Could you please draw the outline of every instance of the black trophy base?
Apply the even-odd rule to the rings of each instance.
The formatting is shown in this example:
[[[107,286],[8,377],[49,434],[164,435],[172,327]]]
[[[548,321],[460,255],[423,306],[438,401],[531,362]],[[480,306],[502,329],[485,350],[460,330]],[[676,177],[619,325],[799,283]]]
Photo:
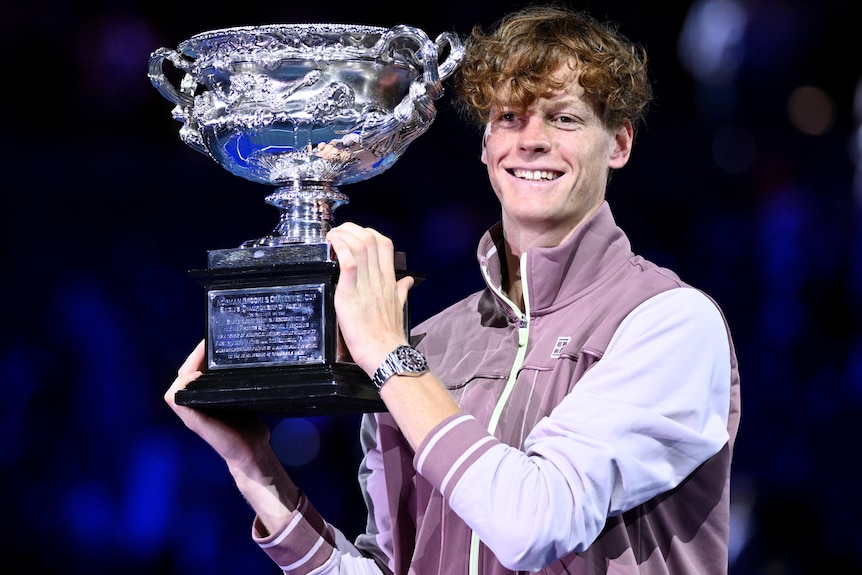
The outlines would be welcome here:
[[[176,402],[181,405],[204,410],[217,410],[250,411],[288,417],[300,417],[386,411],[385,406],[367,375],[355,365],[337,365],[331,366],[295,368],[291,367],[242,368],[207,372],[176,394]]]
[[[207,290],[207,341],[204,374],[176,396],[177,403],[201,409],[248,410],[284,416],[303,416],[386,411],[385,407],[370,379],[351,359],[338,330],[334,305],[334,293],[338,275],[338,268],[330,246],[324,243],[212,250],[208,254],[208,268],[190,272]],[[396,274],[404,276],[404,256],[399,251],[396,255]],[[405,332],[410,318],[405,307]]]

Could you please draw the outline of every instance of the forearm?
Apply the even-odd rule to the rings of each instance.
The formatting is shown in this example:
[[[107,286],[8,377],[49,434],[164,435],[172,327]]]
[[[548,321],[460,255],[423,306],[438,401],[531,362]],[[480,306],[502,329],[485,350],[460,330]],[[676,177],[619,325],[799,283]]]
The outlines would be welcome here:
[[[427,373],[417,377],[413,377],[394,375],[382,387],[380,393],[388,409],[398,424],[400,430],[415,451],[431,430],[448,417],[461,411],[451,396],[432,373]]]
[[[289,476],[273,451],[267,446],[258,453],[253,461],[248,461],[243,464],[230,465],[229,469],[238,489],[257,515],[261,525],[271,532],[281,526],[286,518],[296,507],[299,496],[298,489]]]

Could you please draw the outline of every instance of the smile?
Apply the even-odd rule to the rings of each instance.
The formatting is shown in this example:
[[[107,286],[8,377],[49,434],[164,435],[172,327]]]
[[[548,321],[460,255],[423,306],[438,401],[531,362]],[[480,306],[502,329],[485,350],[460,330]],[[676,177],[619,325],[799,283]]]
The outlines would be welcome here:
[[[561,173],[555,171],[539,170],[533,170],[516,169],[512,170],[509,170],[509,173],[520,179],[535,181],[547,181],[554,180],[560,177]]]

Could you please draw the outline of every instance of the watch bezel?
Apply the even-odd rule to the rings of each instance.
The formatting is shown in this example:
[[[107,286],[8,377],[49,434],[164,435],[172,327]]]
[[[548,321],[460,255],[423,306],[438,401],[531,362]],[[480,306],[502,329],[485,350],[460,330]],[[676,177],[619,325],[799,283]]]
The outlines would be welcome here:
[[[422,374],[428,371],[427,361],[423,354],[411,346],[407,345],[399,345],[396,349],[389,353],[381,366],[377,369],[372,377],[372,382],[379,391],[385,382],[394,375],[401,375],[414,377]]]
[[[399,371],[395,373],[412,375],[414,374],[418,375],[427,371],[427,360],[420,352],[411,346],[403,345],[396,348],[393,352],[396,356],[401,367],[406,368],[407,371],[403,373]]]

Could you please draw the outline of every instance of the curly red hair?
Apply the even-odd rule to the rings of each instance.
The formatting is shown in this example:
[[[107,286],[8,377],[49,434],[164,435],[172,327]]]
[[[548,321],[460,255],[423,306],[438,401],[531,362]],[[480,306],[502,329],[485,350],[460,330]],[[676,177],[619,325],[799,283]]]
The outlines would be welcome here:
[[[466,42],[466,55],[453,80],[459,106],[467,117],[481,124],[488,122],[491,108],[502,106],[524,111],[536,98],[550,95],[565,86],[554,73],[564,66],[569,67],[594,104],[605,126],[612,129],[618,128],[627,120],[635,127],[641,123],[652,98],[652,89],[647,70],[646,51],[621,35],[613,24],[600,22],[584,12],[575,11],[563,6],[547,6],[527,7],[504,18],[491,33],[486,33],[477,25]]]

